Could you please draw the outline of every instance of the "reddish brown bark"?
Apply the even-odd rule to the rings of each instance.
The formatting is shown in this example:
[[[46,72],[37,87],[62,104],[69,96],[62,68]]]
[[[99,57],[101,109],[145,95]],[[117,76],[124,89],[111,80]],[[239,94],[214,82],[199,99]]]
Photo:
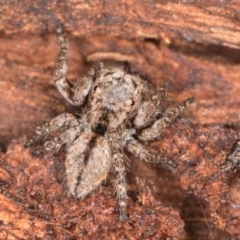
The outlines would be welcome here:
[[[1,158],[0,179],[1,179],[0,212],[1,223],[0,228],[0,239],[35,239],[39,238],[70,239],[97,239],[101,238],[106,239],[138,239],[139,237],[145,239],[154,237],[159,239],[169,237],[175,239],[182,231],[183,227],[183,223],[178,214],[174,209],[164,207],[156,201],[153,195],[153,188],[152,183],[138,179],[140,191],[138,202],[133,202],[130,198],[128,212],[131,216],[128,221],[122,222],[118,220],[118,214],[116,211],[116,203],[112,191],[112,187],[104,187],[84,200],[80,201],[73,198],[64,193],[62,183],[64,176],[61,161],[46,157],[43,159],[33,159],[27,152],[22,149],[21,145],[13,143],[7,153]]]
[[[240,114],[240,81],[239,54],[240,43],[239,18],[240,6],[237,1],[187,1],[183,2],[179,1],[83,1],[23,1],[19,3],[12,1],[1,2],[0,27],[0,113],[1,145],[3,150],[9,150],[1,156],[0,176],[2,192],[0,196],[2,237],[11,239],[26,238],[32,239],[35,232],[44,238],[48,236],[65,239],[75,236],[87,238],[101,236],[109,232],[112,239],[126,238],[131,239],[137,238],[137,233],[149,234],[147,238],[154,239],[172,237],[184,239],[208,239],[212,235],[217,239],[225,239],[228,235],[240,238],[240,215],[239,172],[220,172],[220,166],[225,160],[234,142],[238,139]],[[63,161],[51,158],[33,159],[22,149],[20,144],[8,146],[13,139],[18,139],[25,135],[30,136],[34,128],[66,110],[66,104],[54,87],[52,75],[58,49],[55,33],[54,22],[55,16],[61,20],[69,38],[70,55],[68,76],[71,81],[84,74],[88,67],[86,63],[104,59],[130,63],[131,71],[136,71],[157,86],[167,86],[170,102],[179,102],[190,96],[195,96],[196,102],[184,113],[183,117],[173,123],[169,129],[151,146],[163,151],[179,165],[174,172],[161,168],[147,167],[133,158],[130,186],[135,195],[137,191],[133,181],[135,175],[149,178],[153,181],[157,191],[148,197],[155,195],[157,200],[153,200],[149,206],[140,206],[131,193],[129,213],[132,217],[129,222],[121,224],[117,221],[117,215],[114,197],[108,185],[82,202],[63,194],[62,179],[58,176],[64,173]],[[139,228],[138,216],[146,220],[143,228]],[[153,219],[149,219],[146,213],[148,208],[153,209]],[[151,236],[149,228],[151,221],[155,221]],[[87,222],[88,230],[84,230],[83,220]],[[144,186],[151,189],[151,183],[147,181]],[[181,232],[182,228],[182,220],[185,224],[185,233]],[[161,224],[165,218],[169,225]],[[92,203],[97,205],[93,212]],[[82,210],[81,205],[85,206],[86,212]],[[144,240],[148,235],[141,235]],[[158,201],[162,203],[159,208]],[[206,227],[208,223],[210,230]]]

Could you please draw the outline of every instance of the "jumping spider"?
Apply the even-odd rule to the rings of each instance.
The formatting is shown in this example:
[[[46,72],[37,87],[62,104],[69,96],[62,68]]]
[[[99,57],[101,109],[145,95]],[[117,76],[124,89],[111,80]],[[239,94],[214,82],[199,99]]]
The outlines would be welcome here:
[[[65,163],[67,183],[71,194],[77,198],[82,199],[84,198],[95,189],[104,181],[112,168],[116,174],[115,186],[120,214],[119,219],[124,220],[128,218],[126,212],[127,204],[126,156],[123,149],[125,149],[147,163],[162,163],[172,165],[171,161],[165,156],[151,153],[143,146],[143,141],[148,141],[156,139],[173,120],[190,104],[194,101],[194,98],[189,98],[176,106],[162,114],[161,105],[166,95],[165,89],[161,88],[157,89],[149,83],[143,80],[137,75],[127,74],[122,67],[111,66],[101,63],[91,68],[83,78],[77,80],[74,85],[70,84],[66,78],[68,50],[66,40],[59,22],[57,28],[58,39],[60,47],[60,51],[54,75],[56,87],[69,104],[78,108],[81,113],[74,115],[68,113],[64,113],[54,118],[50,122],[36,128],[34,137],[25,146],[30,146],[38,141],[38,139],[54,132],[58,132],[59,136],[48,140],[44,140],[43,151],[59,151],[62,146],[66,146],[66,158]]]
[[[240,164],[240,140],[237,140],[233,145],[231,149],[229,154],[228,155],[226,160],[221,167],[223,171],[227,171],[232,170],[237,171],[238,168],[239,170]]]

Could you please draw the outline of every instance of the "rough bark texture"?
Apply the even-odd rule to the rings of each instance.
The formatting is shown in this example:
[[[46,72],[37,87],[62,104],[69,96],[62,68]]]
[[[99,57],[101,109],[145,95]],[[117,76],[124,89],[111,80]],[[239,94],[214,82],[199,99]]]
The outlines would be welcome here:
[[[1,226],[0,239],[77,239],[81,238],[86,239],[138,239],[139,237],[143,239],[154,237],[159,238],[164,238],[169,237],[175,239],[183,231],[183,223],[177,211],[164,207],[156,201],[153,195],[154,188],[151,183],[138,179],[139,191],[139,201],[129,201],[129,213],[132,217],[128,221],[122,222],[118,220],[118,216],[115,200],[112,195],[112,187],[110,186],[103,188],[82,201],[77,200],[63,192],[63,165],[60,160],[54,162],[53,158],[34,159],[22,149],[21,145],[14,143],[9,149],[5,156],[1,158],[1,174],[0,172],[2,193],[0,196],[1,207],[0,208]]]
[[[0,1],[0,144],[3,153],[0,158],[0,239],[9,239],[110,239],[226,239],[230,236],[234,239],[240,239],[240,186],[239,171],[222,172],[219,167],[224,163],[233,143],[237,140],[240,129],[240,70],[239,66],[240,42],[240,1],[142,1],[81,1],[77,0],[61,1],[27,1]],[[71,111],[55,88],[52,76],[58,50],[54,27],[56,16],[63,24],[69,39],[70,54],[68,78],[72,81],[87,71],[89,63],[101,60],[111,60],[128,63],[132,70],[137,72],[157,86],[166,86],[172,103],[181,101],[190,96],[195,96],[196,102],[176,121],[172,124],[159,140],[152,143],[151,147],[163,151],[179,165],[173,172],[158,166],[147,166],[132,158],[130,176],[129,221],[122,223],[117,220],[116,204],[111,185],[111,178],[103,188],[81,202],[69,196],[64,182],[63,155],[56,158],[47,156],[42,159],[33,158],[22,147],[24,140],[22,136],[30,136],[34,128],[65,111]],[[135,175],[147,180],[138,179],[138,192],[135,182]],[[22,139],[17,142],[10,143],[15,139]]]

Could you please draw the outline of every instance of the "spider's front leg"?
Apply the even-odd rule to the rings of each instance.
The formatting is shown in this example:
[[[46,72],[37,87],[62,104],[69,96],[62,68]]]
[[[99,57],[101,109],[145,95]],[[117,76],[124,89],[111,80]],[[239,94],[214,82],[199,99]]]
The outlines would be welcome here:
[[[159,113],[161,109],[160,106],[166,96],[166,92],[164,88],[161,88],[157,90],[157,91],[149,100],[145,99],[141,104],[138,110],[138,112],[134,120],[134,124],[135,128],[139,129],[143,128],[147,126],[154,121],[156,117]]]
[[[95,78],[98,72],[99,71],[103,68],[103,64],[101,63],[100,63],[89,70],[85,77],[82,78],[78,80],[77,81],[74,85],[74,86],[67,80],[66,76],[67,68],[68,50],[67,41],[63,33],[63,31],[62,26],[60,22],[57,22],[57,28],[58,40],[60,48],[60,52],[58,56],[58,60],[55,69],[54,76],[55,84],[57,88],[61,94],[71,105],[78,106],[82,106],[84,103],[87,95],[88,95],[91,88],[93,84]]]
[[[191,97],[181,103],[175,107],[171,109],[166,111],[163,117],[158,120],[152,124],[149,128],[144,129],[140,135],[139,136],[140,139],[145,141],[149,141],[154,139],[158,137],[170,123],[178,117],[180,113],[184,111],[190,104],[194,102],[194,97]]]
[[[114,171],[117,173],[117,177],[115,183],[115,187],[117,195],[119,210],[120,213],[119,218],[122,222],[123,221],[127,219],[127,210],[126,212],[127,204],[127,180],[126,178],[127,172],[125,164],[126,164],[126,158],[123,152],[121,144],[121,140],[120,135],[115,132],[113,132],[109,134],[109,140],[111,148],[111,152],[112,154]]]

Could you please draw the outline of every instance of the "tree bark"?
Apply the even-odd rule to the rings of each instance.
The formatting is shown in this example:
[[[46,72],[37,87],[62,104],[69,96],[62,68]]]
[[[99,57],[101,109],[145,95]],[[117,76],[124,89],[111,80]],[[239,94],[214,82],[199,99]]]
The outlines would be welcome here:
[[[109,236],[113,239],[175,239],[199,239],[206,238],[225,239],[230,236],[240,238],[240,181],[237,173],[232,170],[228,172],[221,171],[221,165],[225,163],[233,144],[238,138],[240,127],[240,57],[240,4],[236,1],[197,1],[112,1],[108,0],[84,1],[77,0],[61,1],[27,1],[0,1],[0,130],[0,144],[2,151],[0,166],[0,217],[1,237],[7,239],[31,239],[35,237],[63,239],[77,238],[90,239],[97,239]],[[129,213],[132,217],[125,223],[118,222],[114,195],[108,185],[82,201],[77,200],[67,195],[64,183],[63,155],[59,159],[48,156],[42,159],[33,158],[21,147],[26,139],[21,137],[31,135],[35,127],[51,119],[64,111],[73,111],[64,101],[55,88],[52,75],[58,51],[55,29],[56,17],[62,22],[68,39],[70,49],[68,78],[73,82],[80,76],[84,75],[91,63],[102,60],[115,61],[126,64],[131,71],[137,72],[147,80],[156,86],[165,86],[168,92],[168,105],[170,106],[191,96],[195,96],[196,102],[163,133],[158,141],[153,142],[150,146],[165,154],[179,165],[173,172],[161,167],[145,166],[136,159],[131,158],[132,170],[129,175],[131,193],[129,200]],[[135,174],[142,178],[136,187]],[[149,177],[153,182],[144,180]],[[183,221],[186,227],[183,232]],[[140,218],[144,223],[142,228]],[[147,196],[148,202],[143,200]]]

